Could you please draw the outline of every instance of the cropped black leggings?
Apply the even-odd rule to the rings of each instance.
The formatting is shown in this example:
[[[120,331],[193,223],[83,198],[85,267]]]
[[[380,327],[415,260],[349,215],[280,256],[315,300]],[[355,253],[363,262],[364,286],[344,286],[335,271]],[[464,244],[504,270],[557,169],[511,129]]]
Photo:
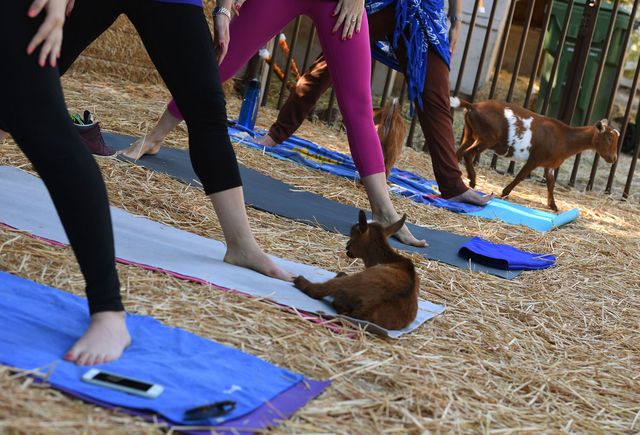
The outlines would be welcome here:
[[[241,186],[241,181],[235,154],[228,135],[226,109],[224,95],[219,77],[213,42],[202,8],[192,5],[165,3],[152,0],[76,0],[75,7],[64,28],[64,40],[59,67],[63,73],[89,44],[110,27],[120,14],[125,14],[137,30],[151,59],[184,115],[189,134],[189,148],[192,167],[202,182],[206,195]]]
[[[36,64],[39,51],[28,57],[25,49],[43,20],[27,18],[27,12],[32,0],[0,0],[0,58],[2,62],[0,69],[0,128],[9,131],[18,145],[32,163],[48,189],[86,281],[86,292],[91,313],[123,310],[120,295],[120,287],[116,270],[112,226],[106,189],[97,164],[82,142],[69,117],[62,93],[58,70],[50,67],[41,68]]]

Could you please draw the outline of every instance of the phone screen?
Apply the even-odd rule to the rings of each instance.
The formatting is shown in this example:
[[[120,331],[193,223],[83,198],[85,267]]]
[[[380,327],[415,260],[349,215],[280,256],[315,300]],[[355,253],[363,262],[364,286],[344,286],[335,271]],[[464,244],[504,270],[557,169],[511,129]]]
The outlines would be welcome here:
[[[94,376],[93,379],[98,380],[116,385],[134,389],[139,391],[146,392],[150,390],[154,385],[130,379],[115,375],[102,372],[100,372]]]

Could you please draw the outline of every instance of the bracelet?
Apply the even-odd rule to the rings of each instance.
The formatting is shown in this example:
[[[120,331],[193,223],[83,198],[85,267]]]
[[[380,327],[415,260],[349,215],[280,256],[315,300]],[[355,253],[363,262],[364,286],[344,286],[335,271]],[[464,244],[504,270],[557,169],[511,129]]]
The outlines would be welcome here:
[[[231,21],[231,13],[227,8],[220,6],[216,6],[213,10],[212,14],[213,14],[214,17],[216,17],[221,14],[227,16]]]

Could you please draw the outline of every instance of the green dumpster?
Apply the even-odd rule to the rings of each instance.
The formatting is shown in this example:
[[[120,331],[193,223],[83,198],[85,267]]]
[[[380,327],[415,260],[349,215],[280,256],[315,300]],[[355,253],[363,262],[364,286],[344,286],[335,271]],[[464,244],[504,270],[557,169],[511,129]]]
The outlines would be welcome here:
[[[612,3],[602,3],[598,14],[593,38],[588,57],[575,111],[571,121],[571,125],[581,125],[593,122],[605,117],[608,103],[616,80],[616,70],[624,55],[624,42],[630,18],[630,11],[619,8],[596,100],[590,120],[585,120],[593,87],[594,87],[598,68],[603,56],[603,51],[612,14]],[[567,82],[572,79],[567,76],[567,71],[572,58],[586,2],[582,0],[574,1],[573,9],[569,23],[569,28],[552,89],[547,115],[556,118],[560,110],[561,97]],[[568,5],[566,1],[554,1],[549,26],[545,35],[543,64],[541,70],[541,85],[536,110],[540,112],[549,84],[549,80],[553,63],[558,51],[558,45]]]

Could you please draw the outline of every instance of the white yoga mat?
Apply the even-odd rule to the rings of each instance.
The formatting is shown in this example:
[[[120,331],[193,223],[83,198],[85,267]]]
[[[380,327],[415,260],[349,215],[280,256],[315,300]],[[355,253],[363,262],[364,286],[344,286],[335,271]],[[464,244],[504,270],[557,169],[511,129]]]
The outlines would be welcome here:
[[[328,303],[310,298],[289,283],[268,277],[250,270],[225,263],[223,259],[226,248],[223,243],[131,214],[115,207],[111,207],[117,257],[119,261],[148,267],[186,278],[198,280],[258,297],[269,299],[279,304],[302,311],[327,316],[337,316],[336,312]],[[28,232],[35,236],[63,244],[69,243],[46,188],[40,179],[16,168],[3,166],[0,170],[0,223]],[[364,326],[371,332],[394,338],[412,331],[444,310],[443,306],[420,300],[418,316],[410,326],[402,330],[387,330],[375,325],[353,319],[349,320]],[[294,275],[303,275],[312,282],[320,282],[334,277],[336,273],[274,257],[272,257],[277,264]]]

